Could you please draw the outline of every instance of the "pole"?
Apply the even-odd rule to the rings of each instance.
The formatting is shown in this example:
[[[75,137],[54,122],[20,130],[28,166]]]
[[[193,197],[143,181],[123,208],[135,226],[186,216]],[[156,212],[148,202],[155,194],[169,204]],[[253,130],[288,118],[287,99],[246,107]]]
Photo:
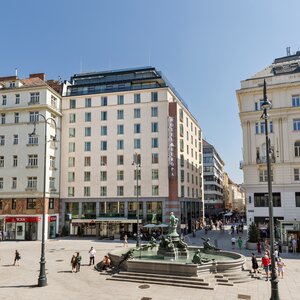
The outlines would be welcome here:
[[[270,143],[268,135],[268,121],[267,123],[268,116],[267,111],[267,107],[263,107],[263,114],[265,121],[266,148],[267,166],[268,185],[269,213],[269,217],[270,239],[270,244],[271,266],[271,300],[279,300],[278,281],[275,265],[274,248],[274,227],[273,206],[272,187],[271,172],[270,147]],[[267,98],[266,89],[266,83],[264,80],[264,102],[266,103],[268,102]]]
[[[136,194],[137,200],[136,198],[137,206],[137,239],[136,246],[139,247],[140,247],[140,238],[139,221],[139,197],[138,182],[139,184],[138,178],[139,174],[138,173],[139,169],[138,160],[138,156],[136,152],[135,156],[136,172]]]
[[[45,265],[46,264],[45,255],[45,225],[46,219],[45,221],[46,207],[46,171],[47,151],[47,121],[45,117],[43,115],[39,114],[39,115],[43,117],[45,122],[45,127],[44,131],[45,135],[44,146],[44,164],[43,185],[43,205],[42,226],[42,239],[41,250],[40,267],[40,271],[38,281],[38,286],[41,287],[47,286],[47,281]]]

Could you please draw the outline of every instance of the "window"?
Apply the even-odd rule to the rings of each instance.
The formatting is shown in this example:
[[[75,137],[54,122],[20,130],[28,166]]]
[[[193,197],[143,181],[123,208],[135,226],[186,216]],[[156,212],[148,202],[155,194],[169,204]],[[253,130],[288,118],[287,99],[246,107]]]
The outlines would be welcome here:
[[[53,177],[49,177],[49,187],[51,191],[56,191],[55,186],[55,178]]]
[[[271,120],[269,123],[269,129],[270,133],[273,133],[273,123]]]
[[[4,107],[7,103],[7,97],[8,96],[4,95],[2,97],[2,104]]]
[[[4,156],[0,156],[0,167],[4,167]]]
[[[33,92],[35,93],[30,93],[30,102],[31,104],[35,104],[39,103],[39,96],[40,96],[39,92]]]
[[[11,207],[12,205],[12,210],[15,210],[16,208],[17,199],[15,198],[13,198],[12,201],[12,203]]]
[[[259,101],[255,102],[255,110],[257,111],[262,109],[261,106],[264,101],[264,99],[260,99]]]
[[[124,119],[124,111],[122,110],[117,110],[117,118],[118,120],[123,119]]]
[[[100,162],[101,166],[106,166],[107,164],[107,156],[100,156]]]
[[[152,164],[158,164],[159,162],[159,157],[158,153],[152,153]]]
[[[152,169],[152,179],[154,180],[158,180],[159,178],[159,170],[157,169]]]
[[[71,109],[75,109],[76,107],[76,100],[72,99],[70,99],[69,102],[69,108]]]
[[[35,209],[36,207],[36,199],[34,198],[27,198],[27,209]]]
[[[185,193],[184,192],[185,188],[184,185],[181,185],[181,197],[184,197]]]
[[[4,146],[5,144],[5,137],[6,136],[2,135],[0,137],[0,146]]]
[[[107,106],[107,97],[101,97],[101,106]]]
[[[91,151],[91,142],[87,141],[85,142],[84,143],[84,151]]]
[[[28,177],[27,180],[27,188],[30,189],[36,189],[37,187],[37,177]]]
[[[16,177],[12,177],[12,189],[16,189],[17,187],[17,178]]]
[[[296,141],[294,144],[294,152],[296,157],[300,157],[300,141]]]
[[[134,111],[134,118],[140,118],[141,116],[141,109],[139,108],[135,108]]]
[[[15,94],[15,104],[20,104],[20,95],[19,94]]]
[[[134,149],[140,149],[141,147],[141,140],[139,139],[134,139]]]
[[[3,189],[3,177],[0,177],[0,189]]]
[[[7,114],[3,113],[1,115],[1,124],[5,124],[6,122],[5,123],[6,119],[6,115]]]
[[[50,169],[55,170],[56,169],[55,166],[55,162],[56,158],[54,156],[50,156],[50,164],[49,162],[50,166]]]
[[[119,135],[123,135],[124,133],[124,125],[123,124],[119,125],[121,124],[117,125],[117,134]]]
[[[152,196],[158,196],[159,194],[159,186],[157,185],[153,185],[152,188]]]
[[[74,167],[75,165],[75,157],[69,157],[68,160],[68,167]]]
[[[107,126],[101,126],[100,131],[100,135],[103,136],[107,136]]]
[[[84,188],[84,195],[85,197],[89,197],[91,193],[90,191],[90,187],[86,186]]]
[[[295,131],[299,131],[300,129],[300,119],[293,119],[293,130]]]
[[[107,149],[107,141],[101,141],[100,144],[100,148],[102,151],[106,151]]]
[[[158,148],[158,138],[152,138],[151,141],[151,147],[154,148]]]
[[[123,165],[124,163],[124,156],[122,155],[117,155],[117,165]]]
[[[158,123],[156,122],[152,122],[151,125],[151,132],[158,132]]]
[[[74,197],[75,195],[75,188],[73,187],[68,187],[68,197]]]
[[[119,150],[123,150],[124,148],[124,140],[117,140],[117,149]]]
[[[85,171],[84,174],[84,181],[90,181],[91,179],[91,173],[89,171]]]
[[[75,137],[76,133],[75,135],[76,132],[76,129],[74,128],[69,128],[69,137]]]
[[[100,115],[102,121],[106,121],[107,119],[107,111],[102,111],[101,113],[101,117]]]
[[[13,137],[13,144],[16,145],[18,144],[18,134],[14,134]]]
[[[34,123],[39,121],[39,112],[37,111],[33,112],[30,112],[29,115],[29,121],[30,123]]]
[[[259,129],[258,122],[256,122],[255,125],[255,133],[258,134],[259,134]]]
[[[100,189],[100,196],[107,196],[107,187],[105,186],[101,186]]]
[[[300,192],[295,192],[295,201],[296,207],[300,207]]]
[[[180,156],[180,166],[183,167],[184,167],[184,156],[182,153]]]
[[[50,209],[54,209],[54,198],[49,198],[49,204],[48,208]]]
[[[38,165],[38,155],[36,154],[31,154],[29,155],[28,156],[28,167],[37,167]]]
[[[158,115],[158,107],[151,107],[151,117],[157,117]]]
[[[294,181],[300,181],[299,171],[300,169],[299,168],[295,168],[294,171]]]
[[[183,152],[184,150],[184,140],[182,139],[180,139],[180,151]]]
[[[84,159],[84,166],[88,167],[91,166],[91,157],[89,156],[85,156]]]
[[[117,196],[124,196],[124,187],[122,186],[117,186]]]
[[[14,123],[19,123],[19,112],[15,112],[17,113],[14,113]]]
[[[254,193],[254,206],[257,207],[268,207],[269,205],[268,197],[268,193]],[[281,207],[281,193],[272,193],[273,205],[275,207]]]
[[[74,182],[75,180],[75,172],[68,172],[68,182]]]
[[[76,114],[72,113],[73,114],[69,114],[69,123],[75,123],[76,121]]]
[[[139,94],[134,94],[134,103],[140,103],[141,101],[141,95]]]
[[[91,136],[91,127],[85,127],[85,136]]]
[[[268,181],[267,170],[259,170],[259,181],[262,182],[266,182]],[[271,179],[273,182],[273,172],[271,169]]]
[[[73,142],[69,142],[69,152],[75,152],[75,143]]]
[[[135,123],[137,124],[134,124],[134,133],[137,134],[141,133],[141,125],[139,123]]]
[[[141,195],[141,186],[140,185],[138,186],[135,185],[134,188],[134,196],[137,196],[137,193],[140,197]]]
[[[182,123],[183,121],[183,110],[181,109],[179,109],[179,118]]]
[[[85,112],[85,122],[91,122],[91,112]]]
[[[33,136],[35,135],[28,134],[28,144],[31,145],[38,145],[38,136]]]
[[[117,180],[119,181],[122,180],[120,181],[124,180],[124,171],[122,170],[117,170]]]
[[[293,95],[292,98],[292,106],[295,107],[300,106],[300,100],[299,95]]]
[[[86,108],[91,107],[91,98],[85,98],[85,106]]]
[[[124,95],[118,95],[117,98],[117,104],[119,105],[123,105],[124,103]]]
[[[13,167],[17,167],[18,163],[18,156],[17,155],[13,155]]]
[[[53,96],[51,96],[51,105],[53,108],[57,108],[57,99]]]
[[[100,171],[100,181],[107,181],[107,171]]]
[[[156,92],[151,92],[151,102],[157,102],[158,100],[158,93]]]

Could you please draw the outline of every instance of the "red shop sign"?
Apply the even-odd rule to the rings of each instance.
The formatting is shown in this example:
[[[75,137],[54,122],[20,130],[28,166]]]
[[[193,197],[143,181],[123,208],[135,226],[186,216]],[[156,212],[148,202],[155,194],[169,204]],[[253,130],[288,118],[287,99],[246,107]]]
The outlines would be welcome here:
[[[48,216],[48,222],[54,222],[58,219],[57,218],[56,216]]]
[[[37,223],[39,221],[39,217],[5,217],[5,222],[9,223],[10,222],[22,222],[31,223],[29,222]]]

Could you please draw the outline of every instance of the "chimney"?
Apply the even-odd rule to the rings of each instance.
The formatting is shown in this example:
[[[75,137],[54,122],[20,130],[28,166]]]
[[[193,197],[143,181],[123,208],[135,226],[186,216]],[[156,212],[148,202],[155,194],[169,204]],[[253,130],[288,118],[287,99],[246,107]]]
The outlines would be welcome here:
[[[31,74],[30,73],[29,78],[39,78],[44,81],[45,81],[46,77],[45,73],[34,73],[36,74]]]

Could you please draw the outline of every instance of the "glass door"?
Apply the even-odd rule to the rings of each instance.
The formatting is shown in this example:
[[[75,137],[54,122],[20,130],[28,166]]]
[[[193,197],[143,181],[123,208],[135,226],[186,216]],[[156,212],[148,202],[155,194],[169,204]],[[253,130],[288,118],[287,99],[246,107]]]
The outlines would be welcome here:
[[[23,222],[19,222],[21,223],[16,223],[16,240],[25,240],[25,223]]]

